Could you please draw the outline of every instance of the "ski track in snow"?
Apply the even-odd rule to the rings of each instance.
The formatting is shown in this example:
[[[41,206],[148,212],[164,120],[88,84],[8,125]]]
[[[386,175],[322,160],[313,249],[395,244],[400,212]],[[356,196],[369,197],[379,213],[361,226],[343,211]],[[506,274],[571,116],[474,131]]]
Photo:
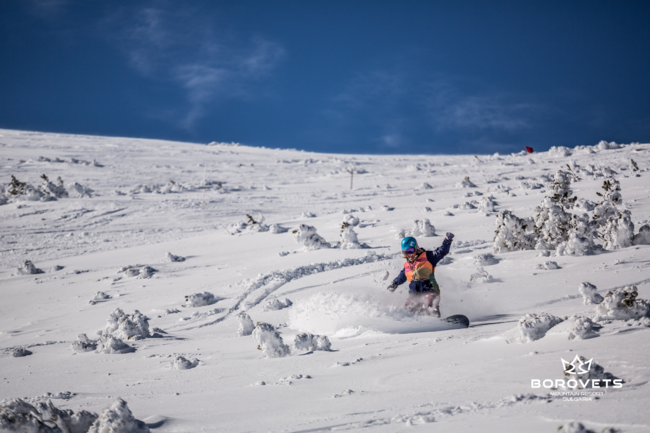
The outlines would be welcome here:
[[[213,321],[196,326],[181,328],[177,328],[184,331],[213,325],[221,322],[240,310],[240,305],[244,305],[243,311],[247,311],[263,302],[270,295],[288,282],[307,276],[330,271],[347,267],[351,267],[391,259],[394,255],[377,255],[373,254],[366,257],[357,259],[348,259],[325,263],[314,264],[293,269],[273,272],[257,276],[257,278],[243,285],[244,288],[242,294],[238,297],[234,306],[230,308],[225,315]]]

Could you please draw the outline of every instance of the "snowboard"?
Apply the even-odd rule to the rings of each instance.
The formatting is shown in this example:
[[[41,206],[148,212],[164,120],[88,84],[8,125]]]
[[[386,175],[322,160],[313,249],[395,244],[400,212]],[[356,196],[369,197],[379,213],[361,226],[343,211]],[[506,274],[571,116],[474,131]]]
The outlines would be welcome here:
[[[451,324],[456,325],[460,327],[465,328],[469,327],[470,323],[469,319],[464,315],[454,315],[441,319],[442,320]]]

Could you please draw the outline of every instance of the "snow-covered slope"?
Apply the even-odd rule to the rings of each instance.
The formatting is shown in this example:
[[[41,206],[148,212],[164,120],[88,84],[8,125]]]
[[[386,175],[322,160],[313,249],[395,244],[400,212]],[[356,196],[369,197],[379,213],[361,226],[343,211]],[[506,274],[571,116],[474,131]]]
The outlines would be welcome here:
[[[576,197],[598,203],[602,182],[611,177],[621,182],[619,211],[630,210],[635,234],[650,218],[650,144],[600,145],[528,155],[404,156],[331,155],[213,143],[209,146],[152,140],[79,136],[0,130],[0,151],[4,196],[0,197],[0,291],[0,399],[22,398],[32,409],[7,400],[0,407],[0,419],[45,424],[53,409],[36,403],[49,400],[58,410],[71,409],[95,428],[122,420],[134,431],[184,432],[207,431],[400,431],[414,428],[456,432],[475,431],[599,431],[609,426],[627,432],[648,431],[650,327],[641,299],[650,299],[650,248],[639,236],[637,245],[585,255],[556,255],[554,250],[493,250],[497,213],[507,210],[521,219],[532,217],[549,190],[555,172],[569,168],[581,178],[570,183]],[[400,270],[399,239],[410,232],[427,250],[439,247],[446,232],[456,233],[451,253],[435,271],[442,290],[442,315],[466,314],[473,324],[467,329],[454,329],[432,317],[415,317],[401,308],[408,294],[404,284],[393,294],[384,289]],[[561,359],[572,362],[577,355],[593,362],[583,375],[566,372]],[[593,380],[587,389],[572,390],[568,379]],[[590,213],[584,200],[570,214]],[[550,379],[554,388],[532,386]]]

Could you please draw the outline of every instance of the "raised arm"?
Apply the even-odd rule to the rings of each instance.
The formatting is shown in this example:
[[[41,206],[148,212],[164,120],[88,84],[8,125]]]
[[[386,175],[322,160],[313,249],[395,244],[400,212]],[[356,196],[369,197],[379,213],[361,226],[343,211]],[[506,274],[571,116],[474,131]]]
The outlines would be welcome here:
[[[427,251],[427,260],[435,267],[437,263],[449,253],[450,248],[454,235],[448,232],[445,239],[440,247],[433,251]]]

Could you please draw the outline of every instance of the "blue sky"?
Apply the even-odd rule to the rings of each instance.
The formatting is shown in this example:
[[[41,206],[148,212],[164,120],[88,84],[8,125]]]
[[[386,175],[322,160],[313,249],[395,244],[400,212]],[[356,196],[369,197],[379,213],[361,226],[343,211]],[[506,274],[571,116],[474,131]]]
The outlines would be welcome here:
[[[527,145],[542,151],[554,145],[572,146],[594,144],[601,140],[650,142],[650,1],[359,1],[175,1],[5,0],[0,3],[0,128],[54,132],[167,139],[193,142],[232,141],[250,145],[348,153],[422,154],[517,152]]]

